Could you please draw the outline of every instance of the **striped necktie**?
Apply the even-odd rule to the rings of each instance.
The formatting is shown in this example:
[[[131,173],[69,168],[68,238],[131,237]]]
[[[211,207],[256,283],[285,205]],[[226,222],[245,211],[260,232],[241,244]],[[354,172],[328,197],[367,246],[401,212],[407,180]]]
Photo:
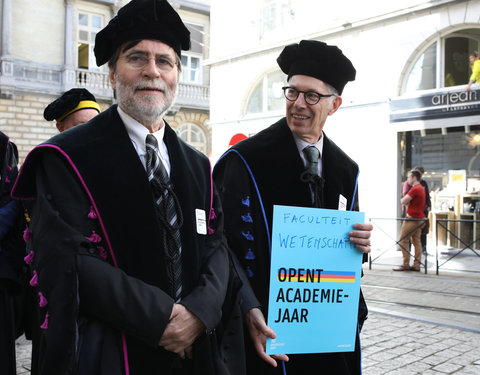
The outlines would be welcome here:
[[[311,195],[311,202],[314,207],[323,207],[324,204],[323,199],[323,195],[324,179],[319,175],[319,171],[318,164],[320,156],[320,151],[314,146],[307,146],[302,150],[305,156],[307,163],[305,170],[301,173],[301,180],[304,182],[309,184],[309,188]]]
[[[305,155],[307,162],[306,170],[308,174],[314,175],[318,175],[318,162],[320,154],[319,150],[314,146],[308,146],[303,149],[303,152]]]
[[[180,229],[183,223],[183,219],[179,203],[174,191],[168,175],[158,154],[158,143],[156,137],[149,133],[146,138],[146,170],[149,181],[152,187],[157,217],[162,227],[162,232],[163,246],[165,250],[165,255],[168,260],[167,265],[168,269],[170,294],[177,302],[180,298],[182,289],[181,278],[182,273],[181,256],[181,246]]]

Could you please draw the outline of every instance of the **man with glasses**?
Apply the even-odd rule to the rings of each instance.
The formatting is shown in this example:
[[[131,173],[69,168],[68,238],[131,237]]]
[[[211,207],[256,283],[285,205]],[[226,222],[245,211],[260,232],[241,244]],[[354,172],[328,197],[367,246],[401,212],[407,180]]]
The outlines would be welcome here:
[[[225,231],[230,246],[244,267],[254,293],[245,287],[240,291],[242,312],[251,337],[246,339],[248,374],[361,374],[360,351],[358,336],[354,352],[317,354],[268,356],[264,353],[266,337],[274,338],[275,334],[264,322],[267,313],[270,265],[269,234],[272,228],[273,205],[280,205],[350,210],[359,210],[357,189],[358,165],[325,135],[323,128],[328,117],[336,112],[342,103],[341,95],[346,82],[354,80],[356,72],[349,59],[335,46],[312,40],[303,40],[298,44],[293,44],[284,48],[277,61],[281,69],[288,77],[288,85],[283,89],[286,100],[286,117],[250,138],[235,145],[221,157],[214,170],[214,178],[220,193],[225,214]],[[369,253],[371,224],[357,223],[350,233],[350,239],[362,253]],[[358,318],[359,331],[367,314],[366,304],[360,295]]]
[[[26,260],[31,266],[34,277],[30,280],[38,298],[38,324],[34,340],[32,373],[46,375],[74,373],[87,375],[216,374],[225,367],[224,358],[220,359],[213,331],[220,321],[229,275],[228,256],[223,235],[223,216],[211,178],[209,159],[183,142],[163,118],[173,103],[178,89],[181,50],[188,50],[190,46],[189,30],[166,0],[131,0],[96,37],[95,50],[97,66],[108,62],[110,80],[118,103],[89,121],[56,136],[34,149],[28,156],[12,195],[24,199],[33,197],[30,226],[25,233],[29,253]]]

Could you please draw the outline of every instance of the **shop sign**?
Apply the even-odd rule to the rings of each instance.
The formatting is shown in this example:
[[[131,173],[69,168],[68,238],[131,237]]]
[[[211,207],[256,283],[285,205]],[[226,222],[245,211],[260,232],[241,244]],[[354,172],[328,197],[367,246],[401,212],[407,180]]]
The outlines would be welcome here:
[[[438,119],[478,115],[480,116],[480,90],[470,90],[465,92],[463,88],[458,90],[445,92],[435,92],[426,94],[411,98],[403,98],[395,99],[390,101],[390,123],[409,121]]]

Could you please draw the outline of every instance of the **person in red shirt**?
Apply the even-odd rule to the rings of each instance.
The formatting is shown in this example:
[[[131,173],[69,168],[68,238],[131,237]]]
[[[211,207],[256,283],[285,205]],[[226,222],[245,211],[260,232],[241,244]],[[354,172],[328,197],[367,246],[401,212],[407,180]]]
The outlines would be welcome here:
[[[411,270],[416,271],[420,271],[420,264],[422,252],[421,238],[421,230],[423,222],[419,222],[418,220],[408,220],[409,219],[425,219],[424,210],[426,197],[424,187],[420,184],[421,176],[420,172],[416,170],[411,170],[408,175],[408,184],[412,186],[406,195],[401,199],[401,204],[407,206],[406,215],[407,219],[402,224],[400,239],[399,243],[403,253],[403,265],[392,270],[397,271],[406,271]],[[409,241],[411,241],[415,249],[415,256],[413,264],[413,267],[410,267],[410,262]]]

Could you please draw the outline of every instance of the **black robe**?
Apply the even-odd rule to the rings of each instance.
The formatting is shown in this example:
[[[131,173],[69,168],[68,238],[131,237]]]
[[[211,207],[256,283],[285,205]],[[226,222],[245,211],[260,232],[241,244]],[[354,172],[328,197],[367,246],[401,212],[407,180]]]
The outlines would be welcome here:
[[[149,373],[168,374],[178,361],[175,355],[157,346],[168,322],[174,301],[166,292],[168,284],[164,254],[161,244],[161,227],[157,222],[151,189],[146,173],[118,114],[115,105],[89,122],[57,135],[45,143],[36,147],[27,157],[13,192],[15,198],[32,199],[29,250],[33,251],[31,265],[37,276],[32,283],[41,294],[38,327],[34,341],[32,374],[121,374],[140,375]],[[193,374],[214,373],[218,359],[216,337],[212,332],[221,318],[228,277],[228,257],[222,233],[222,212],[211,181],[210,166],[206,157],[181,141],[167,123],[164,137],[171,163],[171,179],[183,213],[184,223],[181,229],[182,253],[182,304],[204,323],[207,331],[193,344],[193,361],[184,361],[183,366]],[[204,210],[209,228],[208,234],[198,233],[195,209]]]
[[[225,231],[229,245],[235,253],[244,267],[255,295],[252,295],[245,286],[241,292],[243,313],[260,305],[267,316],[269,282],[270,276],[270,242],[272,225],[273,205],[312,207],[310,188],[300,177],[304,167],[292,134],[284,118],[268,128],[234,146],[222,156],[214,169],[214,179],[220,194],[225,215]],[[341,193],[347,200],[347,210],[358,210],[358,196],[357,191],[358,165],[330,140],[324,135],[322,159],[322,174],[324,179],[323,196],[323,208],[337,209]],[[360,354],[359,339],[357,335],[356,351],[352,352],[305,355],[291,355],[286,367],[287,374],[360,374]],[[277,370],[266,364],[257,356],[251,343],[247,337],[246,343],[247,365],[247,374],[279,374],[284,372],[281,365]],[[359,329],[367,315],[366,305],[361,294],[359,309]]]
[[[4,133],[0,132],[0,333],[0,365],[1,373],[7,375],[16,375],[15,340],[23,331],[23,296],[25,284],[25,268],[22,260],[25,255],[25,247],[21,233],[23,223],[20,204],[10,198],[10,193],[18,172],[17,168],[18,156],[17,148]]]

